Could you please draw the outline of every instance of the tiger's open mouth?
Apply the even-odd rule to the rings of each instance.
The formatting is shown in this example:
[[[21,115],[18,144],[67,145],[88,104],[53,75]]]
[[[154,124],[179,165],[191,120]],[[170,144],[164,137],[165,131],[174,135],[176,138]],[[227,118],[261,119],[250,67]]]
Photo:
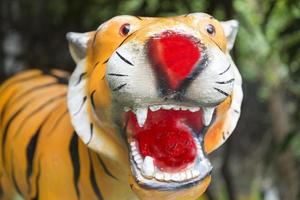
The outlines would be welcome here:
[[[127,134],[129,146],[130,158],[132,171],[137,182],[141,185],[146,187],[164,189],[173,189],[185,186],[191,185],[203,179],[210,174],[212,167],[203,150],[203,140],[204,132],[211,122],[214,111],[213,108],[166,104],[167,105],[152,105],[141,108],[130,109],[125,107],[126,114],[128,118],[127,127]]]

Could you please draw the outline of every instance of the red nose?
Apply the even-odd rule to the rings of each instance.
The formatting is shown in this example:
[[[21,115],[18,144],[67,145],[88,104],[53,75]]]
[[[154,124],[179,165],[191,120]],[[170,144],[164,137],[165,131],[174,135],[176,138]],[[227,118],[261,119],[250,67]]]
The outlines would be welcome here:
[[[167,81],[169,87],[174,90],[178,88],[184,79],[185,79],[189,76],[195,67],[201,56],[201,53],[195,42],[191,37],[173,32],[167,31],[156,37],[151,38],[148,45],[148,51],[150,60],[154,68],[159,72],[158,75],[163,77],[159,77],[159,80]]]

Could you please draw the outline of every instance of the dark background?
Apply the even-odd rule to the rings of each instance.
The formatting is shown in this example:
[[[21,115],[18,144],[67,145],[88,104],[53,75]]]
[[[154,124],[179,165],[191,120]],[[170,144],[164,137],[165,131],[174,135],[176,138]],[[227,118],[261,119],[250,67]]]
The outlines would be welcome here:
[[[0,81],[19,71],[30,68],[58,68],[72,71],[75,66],[69,55],[65,35],[68,31],[84,32],[94,30],[104,21],[116,15],[123,14],[146,16],[162,16],[177,15],[192,12],[206,12],[213,15],[220,20],[236,19],[241,23],[233,55],[235,61],[243,77],[244,82],[243,87],[245,96],[242,108],[242,115],[236,130],[224,146],[212,155],[214,164],[213,181],[204,199],[215,200],[300,200],[300,175],[300,48],[300,0],[294,0],[130,0],[124,1],[110,0],[0,0]]]

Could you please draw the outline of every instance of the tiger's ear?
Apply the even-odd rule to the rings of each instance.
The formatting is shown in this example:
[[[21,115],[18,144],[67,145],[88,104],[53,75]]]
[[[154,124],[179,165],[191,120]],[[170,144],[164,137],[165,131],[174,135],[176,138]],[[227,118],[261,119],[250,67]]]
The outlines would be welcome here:
[[[69,50],[72,57],[75,62],[77,63],[85,57],[86,55],[87,48],[88,42],[92,34],[90,33],[92,32],[82,33],[68,32],[66,35],[69,45]]]
[[[225,21],[221,22],[222,28],[223,26],[224,33],[227,39],[227,48],[229,51],[233,48],[236,37],[238,30],[238,28],[239,24],[237,20],[228,20],[230,21]]]

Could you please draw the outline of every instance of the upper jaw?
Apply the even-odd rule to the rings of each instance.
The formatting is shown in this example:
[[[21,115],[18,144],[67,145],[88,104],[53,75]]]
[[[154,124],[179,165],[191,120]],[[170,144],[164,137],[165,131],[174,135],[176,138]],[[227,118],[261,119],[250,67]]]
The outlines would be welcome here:
[[[154,104],[140,105],[132,108],[130,107],[125,106],[124,109],[125,112],[132,111],[136,115],[138,123],[140,127],[144,127],[143,126],[147,118],[147,114],[149,110],[154,112],[161,109],[164,110],[180,110],[185,111],[196,112],[200,110],[203,112],[202,117],[202,122],[204,126],[209,126],[212,120],[215,109],[215,106],[200,106],[184,104],[176,104],[172,103],[168,104],[167,103],[165,104]]]
[[[203,146],[203,140],[204,134],[194,133],[192,135],[197,148],[197,155],[193,163],[191,163],[183,170],[172,172],[165,172],[160,170],[155,164],[152,157],[149,156],[143,157],[138,148],[138,143],[130,133],[127,133],[127,137],[129,146],[129,156],[133,175],[137,183],[142,186],[148,188],[164,190],[171,190],[189,187],[199,183],[205,178],[210,175],[212,168],[211,164],[206,155]],[[124,107],[125,112],[133,112],[136,116],[139,126],[143,127],[147,117],[147,112],[154,112],[158,110],[182,110],[192,112],[201,113],[203,125],[201,132],[203,132],[205,127],[209,126],[212,120],[215,108],[213,107],[202,107],[193,105],[159,104],[148,104],[150,105],[130,108],[128,107]]]

